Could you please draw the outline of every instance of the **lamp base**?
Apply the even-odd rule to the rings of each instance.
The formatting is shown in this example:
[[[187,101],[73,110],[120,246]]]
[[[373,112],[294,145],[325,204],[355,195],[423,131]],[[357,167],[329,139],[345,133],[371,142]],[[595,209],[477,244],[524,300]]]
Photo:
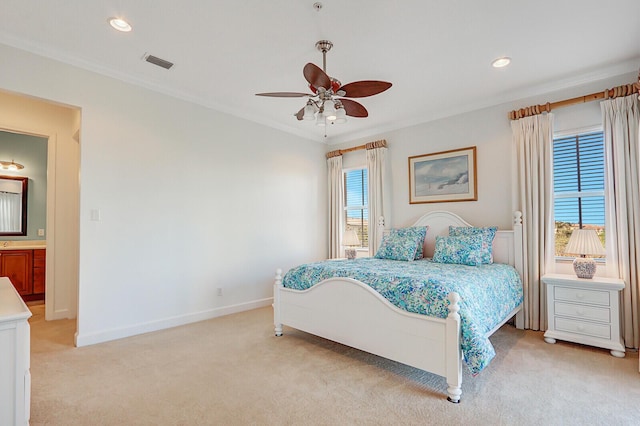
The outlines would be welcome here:
[[[592,279],[595,274],[596,270],[596,263],[593,258],[577,257],[573,262],[574,270],[578,278]]]
[[[348,258],[346,259],[352,260],[356,258],[356,249],[345,249],[345,256]]]

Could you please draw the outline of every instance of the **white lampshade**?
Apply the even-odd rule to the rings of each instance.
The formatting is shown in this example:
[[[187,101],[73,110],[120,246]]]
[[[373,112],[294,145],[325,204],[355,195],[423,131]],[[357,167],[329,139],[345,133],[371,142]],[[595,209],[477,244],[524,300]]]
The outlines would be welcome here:
[[[602,255],[606,254],[601,242],[595,230],[581,229],[575,229],[571,235],[565,251],[568,254],[573,254],[581,256],[574,259],[573,266],[577,277],[585,279],[591,279],[595,274],[597,265],[594,259],[583,256],[592,255]]]
[[[342,240],[342,244],[345,246],[359,246],[360,242],[357,234],[355,230],[347,230],[343,235]]]
[[[344,123],[347,121],[346,116],[346,112],[344,108],[338,108],[335,114],[336,118],[334,121],[335,123],[340,124]]]
[[[324,114],[328,122],[334,122],[336,119],[336,109],[334,104],[333,101],[329,100],[324,102]]]
[[[314,104],[309,103],[305,106],[304,111],[303,120],[314,120],[315,118],[315,109],[313,105]]]
[[[571,235],[564,253],[578,255],[605,255],[606,252],[595,230],[589,229],[575,229]]]

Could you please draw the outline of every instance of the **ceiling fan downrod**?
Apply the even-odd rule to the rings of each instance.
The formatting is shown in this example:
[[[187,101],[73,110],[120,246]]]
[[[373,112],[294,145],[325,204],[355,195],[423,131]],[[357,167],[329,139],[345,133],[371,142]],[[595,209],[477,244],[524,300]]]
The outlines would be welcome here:
[[[326,53],[331,50],[333,46],[333,42],[326,40],[321,40],[316,43],[316,48],[323,53],[323,70],[326,74]]]

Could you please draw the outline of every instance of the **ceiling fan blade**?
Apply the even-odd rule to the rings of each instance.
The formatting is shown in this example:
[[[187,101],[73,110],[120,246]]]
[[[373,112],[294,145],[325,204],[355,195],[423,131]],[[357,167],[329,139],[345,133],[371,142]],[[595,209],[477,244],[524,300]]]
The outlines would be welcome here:
[[[378,94],[388,89],[392,86],[392,83],[381,81],[364,80],[366,81],[360,81],[349,83],[343,86],[339,89],[345,92],[344,96],[352,98],[357,98],[366,97]]]
[[[272,92],[270,93],[257,93],[256,96],[277,97],[291,98],[298,97],[313,96],[312,94],[296,92]]]
[[[305,107],[304,107],[300,109],[295,115],[298,121],[299,121],[303,120],[304,112]]]
[[[346,115],[354,117],[359,117],[363,118],[368,116],[368,113],[365,107],[359,103],[355,101],[347,99],[340,99],[340,101],[344,107]]]
[[[331,81],[329,77],[321,68],[312,63],[307,63],[303,69],[303,73],[305,78],[313,87],[318,88],[322,87],[328,90],[331,86]]]

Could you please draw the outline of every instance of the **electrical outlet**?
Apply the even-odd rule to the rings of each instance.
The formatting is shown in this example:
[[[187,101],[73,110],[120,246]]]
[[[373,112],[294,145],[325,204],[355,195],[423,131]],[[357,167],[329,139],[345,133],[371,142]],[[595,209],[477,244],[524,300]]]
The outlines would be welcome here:
[[[217,288],[217,296],[223,296],[223,289],[221,288]]]
[[[43,229],[38,229],[37,234],[39,236],[44,236],[45,234],[45,230]]]

